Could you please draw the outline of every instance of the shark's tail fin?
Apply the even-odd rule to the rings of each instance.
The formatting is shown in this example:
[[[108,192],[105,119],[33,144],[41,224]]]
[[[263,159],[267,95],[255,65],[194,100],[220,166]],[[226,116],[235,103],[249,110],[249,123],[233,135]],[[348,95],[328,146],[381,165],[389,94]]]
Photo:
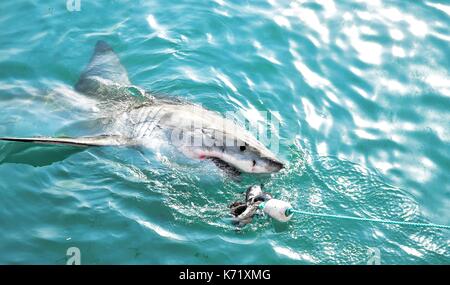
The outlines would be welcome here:
[[[119,136],[109,135],[99,135],[101,136],[81,137],[26,137],[22,138],[16,137],[0,137],[0,141],[6,141],[19,142],[32,143],[54,145],[65,145],[81,147],[104,146],[119,146],[127,144],[123,138]]]

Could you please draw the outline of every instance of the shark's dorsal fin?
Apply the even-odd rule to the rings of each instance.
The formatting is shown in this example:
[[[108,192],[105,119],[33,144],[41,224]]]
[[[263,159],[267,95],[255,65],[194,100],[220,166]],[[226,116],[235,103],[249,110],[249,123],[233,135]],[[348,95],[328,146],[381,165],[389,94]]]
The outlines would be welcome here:
[[[77,91],[103,100],[110,99],[115,99],[133,96],[128,90],[131,85],[127,72],[114,51],[105,41],[97,41],[94,52],[89,63],[81,75],[75,87]]]

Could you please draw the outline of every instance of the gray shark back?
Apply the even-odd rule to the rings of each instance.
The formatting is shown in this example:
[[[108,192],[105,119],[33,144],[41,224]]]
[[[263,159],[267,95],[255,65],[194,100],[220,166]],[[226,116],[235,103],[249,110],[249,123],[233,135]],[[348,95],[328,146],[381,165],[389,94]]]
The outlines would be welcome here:
[[[81,75],[75,87],[77,91],[86,95],[99,99],[103,101],[110,100],[120,101],[132,99],[133,93],[129,90],[133,87],[130,81],[126,70],[113,50],[105,41],[97,41],[94,52],[89,63]]]

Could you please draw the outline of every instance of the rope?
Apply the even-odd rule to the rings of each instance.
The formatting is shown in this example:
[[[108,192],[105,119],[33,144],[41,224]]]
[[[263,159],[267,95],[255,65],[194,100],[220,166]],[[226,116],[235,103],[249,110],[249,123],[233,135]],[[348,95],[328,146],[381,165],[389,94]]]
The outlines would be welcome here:
[[[321,217],[328,218],[344,219],[362,221],[373,222],[389,224],[402,225],[410,226],[425,227],[429,227],[446,229],[450,229],[450,226],[437,224],[422,223],[410,222],[400,221],[396,221],[380,219],[365,218],[346,216],[329,214],[317,213],[309,212],[300,210],[292,209],[292,208],[287,210],[286,215],[289,216],[292,212],[304,215]]]

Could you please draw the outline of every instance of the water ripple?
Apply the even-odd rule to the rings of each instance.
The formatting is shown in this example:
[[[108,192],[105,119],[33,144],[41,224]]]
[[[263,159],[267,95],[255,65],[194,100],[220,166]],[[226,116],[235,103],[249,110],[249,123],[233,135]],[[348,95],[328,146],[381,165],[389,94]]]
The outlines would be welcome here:
[[[178,160],[176,153],[163,148],[146,154],[133,149],[104,149],[79,152],[43,168],[5,162],[17,146],[0,144],[0,183],[1,263],[64,263],[66,247],[80,246],[85,263],[307,263],[366,264],[369,248],[380,248],[383,263],[447,263],[450,259],[448,235],[439,230],[405,228],[394,225],[354,223],[296,216],[290,224],[280,226],[263,217],[238,232],[230,225],[227,204],[242,198],[242,190],[255,183],[264,183],[268,192],[300,208],[317,212],[421,222],[449,224],[450,158],[448,153],[450,120],[449,37],[449,5],[438,1],[418,1],[405,4],[393,1],[338,1],[326,0],[304,1],[175,1],[170,7],[157,1],[139,1],[134,5],[111,1],[83,2],[81,12],[69,12],[59,3],[35,1],[20,3],[3,1],[0,5],[2,29],[0,33],[0,73],[1,135],[79,135],[98,132],[101,121],[91,120],[102,113],[102,106],[72,90],[97,40],[107,40],[118,53],[133,83],[159,95],[180,97],[219,112],[238,111],[249,121],[260,121],[260,111],[266,111],[279,120],[280,155],[287,163],[286,169],[270,177],[243,177],[243,182],[230,181],[209,164]]]

